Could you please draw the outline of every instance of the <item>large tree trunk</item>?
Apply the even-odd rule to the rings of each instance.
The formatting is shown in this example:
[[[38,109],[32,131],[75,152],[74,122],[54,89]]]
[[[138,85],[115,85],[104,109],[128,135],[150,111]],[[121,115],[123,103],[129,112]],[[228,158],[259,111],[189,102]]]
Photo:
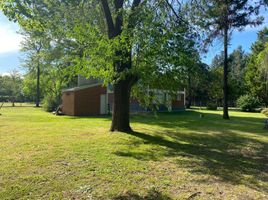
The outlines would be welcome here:
[[[121,80],[120,80],[114,84],[114,97],[112,122],[111,126],[110,131],[131,132],[132,130],[130,126],[129,115],[130,97],[131,89],[134,83],[135,84],[137,80],[137,78],[132,75],[126,75],[125,79]],[[122,51],[117,52],[118,57],[119,56],[123,56],[123,61],[119,61],[114,63],[115,67],[114,66],[116,72],[121,73],[127,69],[131,69],[132,64],[131,63],[131,53],[126,50],[126,51],[122,52]]]
[[[111,131],[131,132],[132,131],[130,126],[129,119],[129,112],[130,94],[131,88],[130,81],[129,79],[125,79],[127,80],[120,81],[114,85],[114,98],[113,111],[112,122],[110,130]]]
[[[133,85],[138,79],[129,74],[123,79],[115,83],[114,88],[114,99],[113,112],[112,123],[110,131],[114,131],[129,132],[131,131],[129,120],[129,111],[130,95],[131,89]],[[108,35],[109,39],[113,39],[121,35],[123,26],[123,15],[121,11],[123,8],[124,0],[118,0],[114,1],[115,11],[115,17],[113,18],[109,5],[107,0],[101,0],[102,7],[104,12],[108,30]],[[131,69],[131,50],[126,49],[122,49],[116,52],[119,59],[115,60],[114,67],[115,72],[119,75],[130,69]],[[131,9],[132,11],[140,4],[141,0],[133,0]],[[130,13],[128,27],[129,29],[133,28],[134,24],[130,21],[132,16]],[[119,77],[115,77],[116,79]]]
[[[223,86],[223,92],[224,96],[223,103],[223,119],[229,119],[228,108],[228,27],[225,27],[224,32],[224,69]]]
[[[36,107],[39,107],[40,105],[40,65],[38,62],[37,69],[37,79],[36,94]]]

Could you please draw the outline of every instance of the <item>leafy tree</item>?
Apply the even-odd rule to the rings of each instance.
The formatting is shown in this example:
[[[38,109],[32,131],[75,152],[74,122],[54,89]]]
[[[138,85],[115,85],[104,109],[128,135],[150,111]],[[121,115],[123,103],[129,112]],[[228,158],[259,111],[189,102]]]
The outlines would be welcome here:
[[[222,104],[223,97],[222,92],[223,84],[221,80],[221,78],[223,75],[223,69],[220,67],[214,67],[210,69],[209,74],[209,79],[210,81],[208,85],[207,84],[208,90],[208,99],[210,103],[216,103],[218,107],[219,106]]]
[[[237,101],[237,106],[243,111],[247,111],[251,112],[253,111],[261,105],[261,104],[258,98],[254,96],[247,94],[248,95],[244,95],[240,97]]]
[[[252,45],[252,52],[249,57],[248,60],[245,75],[245,81],[248,88],[249,92],[256,96],[267,106],[268,104],[268,94],[267,90],[268,86],[267,75],[268,70],[267,69],[267,56],[268,34],[268,29],[264,28],[263,30],[258,33],[258,38],[256,42]]]
[[[193,56],[195,47],[194,36],[191,32],[189,24],[185,22],[178,1],[159,1],[125,0],[111,1],[103,0],[99,1],[95,0],[86,1],[80,0],[72,0],[68,1],[60,0],[34,1],[35,5],[33,8],[33,2],[26,0],[19,1],[12,0],[1,3],[4,13],[12,19],[18,20],[22,27],[41,27],[47,34],[52,36],[53,40],[53,48],[60,47],[64,62],[68,60],[67,66],[71,66],[65,71],[74,72],[88,77],[101,78],[107,86],[110,82],[113,86],[114,90],[113,119],[110,131],[131,131],[129,123],[129,101],[132,88],[142,91],[146,88],[168,89],[174,93],[178,90],[178,87],[181,83],[181,76]],[[56,59],[51,62],[54,66],[55,60],[59,63],[59,59]]]
[[[232,52],[229,57],[228,61],[229,65],[228,64],[229,79],[228,83],[229,91],[229,98],[228,103],[233,106],[235,106],[237,99],[242,95],[246,93],[246,87],[244,82],[245,72],[246,62],[248,58],[248,57],[243,50],[241,46],[240,46]],[[212,62],[211,66],[212,70],[211,71],[213,77],[213,74],[220,80],[220,77],[217,76],[214,69],[219,68],[223,68],[224,62],[224,54],[222,51],[221,54],[215,56]],[[219,107],[223,104],[218,100],[222,99],[222,90],[214,90],[220,93],[216,94],[218,95],[216,96],[221,97],[217,99]],[[221,88],[222,86],[221,82],[222,81],[217,81],[220,86]],[[210,88],[214,88],[219,86],[213,86]],[[223,75],[223,72],[220,73]]]
[[[209,87],[207,86],[210,84],[209,77],[209,70],[207,65],[198,61],[195,62],[197,63],[193,63],[188,67],[186,69],[186,73],[183,78],[184,78],[185,82],[184,84],[186,89],[186,97],[187,103],[185,107],[190,108],[194,102],[195,105],[200,105],[205,104],[208,98],[208,91]],[[198,103],[198,104],[195,103],[199,102]]]
[[[27,72],[23,77],[22,90],[24,95],[27,100],[27,101],[31,102],[35,102],[36,98],[36,73],[31,73]],[[42,99],[44,93],[43,90],[42,78],[41,77],[40,92],[41,96],[40,96]]]
[[[243,51],[241,46],[238,47],[238,48],[233,51],[230,55],[229,60],[229,73],[230,71],[229,84],[230,92],[229,99],[229,103],[233,106],[235,106],[235,103],[239,97],[245,94],[246,94],[247,88],[246,90],[245,79],[245,72],[246,64],[248,57],[248,55]]]
[[[22,33],[24,36],[24,40],[22,43],[22,50],[25,54],[26,52],[26,57],[24,60],[24,67],[27,71],[29,73],[35,74],[36,84],[36,93],[35,97],[36,107],[40,107],[40,98],[41,94],[40,83],[41,69],[45,67],[41,65],[45,65],[42,59],[44,59],[44,51],[49,45],[49,39],[45,36],[44,32],[33,29],[26,29],[26,27]]]
[[[242,31],[244,27],[249,25],[254,26],[261,24],[263,20],[263,17],[259,17],[259,10],[262,5],[268,2],[259,1],[254,4],[247,0],[194,0],[195,4],[191,7],[196,11],[194,17],[195,23],[206,30],[206,37],[205,44],[208,44],[217,37],[223,39],[224,47],[224,60],[223,67],[224,65],[223,82],[223,109],[223,119],[229,119],[228,108],[228,93],[229,95],[228,86],[228,46],[232,31],[237,30]]]
[[[12,102],[12,105],[14,108],[16,100],[17,101],[22,101],[23,99],[22,88],[22,80],[21,76],[18,72],[14,70],[15,71],[10,72],[10,75],[2,76],[0,79],[1,87],[0,92],[0,96],[2,96],[3,100],[8,100]]]

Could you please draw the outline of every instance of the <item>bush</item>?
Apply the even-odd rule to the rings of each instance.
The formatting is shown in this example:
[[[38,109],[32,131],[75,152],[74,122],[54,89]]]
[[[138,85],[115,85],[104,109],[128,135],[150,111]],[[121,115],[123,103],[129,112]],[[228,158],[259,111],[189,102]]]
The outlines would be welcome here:
[[[261,104],[258,98],[254,96],[250,95],[244,95],[240,97],[237,101],[237,107],[238,107],[243,111],[251,112],[256,110],[255,109],[261,106]]]
[[[50,112],[55,111],[60,104],[60,102],[59,98],[53,96],[47,95],[43,100],[42,105],[43,103],[43,107],[45,111]]]
[[[210,102],[208,103],[207,104],[207,109],[210,110],[217,110],[217,104],[214,102]]]
[[[0,96],[0,102],[6,102],[11,98],[9,96]]]
[[[261,112],[263,114],[268,117],[268,108],[264,108]]]

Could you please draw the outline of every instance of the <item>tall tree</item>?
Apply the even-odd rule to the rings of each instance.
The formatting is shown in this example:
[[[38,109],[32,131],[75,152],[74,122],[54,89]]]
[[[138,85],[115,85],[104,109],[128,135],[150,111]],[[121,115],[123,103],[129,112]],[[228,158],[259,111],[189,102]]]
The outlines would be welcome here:
[[[262,23],[264,17],[259,17],[259,9],[267,1],[259,1],[254,3],[248,0],[194,0],[195,3],[193,4],[192,8],[196,11],[195,22],[206,30],[206,38],[205,43],[208,44],[212,42],[216,38],[220,38],[223,40],[224,48],[224,62],[223,66],[224,70],[223,77],[223,119],[229,119],[228,106],[228,93],[229,95],[228,86],[228,47],[231,36],[231,33],[235,30],[241,31],[247,26],[256,26]]]
[[[235,106],[236,101],[241,95],[245,94],[246,89],[244,81],[245,71],[247,56],[244,51],[243,51],[241,46],[237,47],[234,51],[230,53],[230,55],[228,59],[228,65],[229,79],[228,83],[229,89],[229,94],[228,103],[233,106]],[[218,76],[219,74],[223,74],[223,69],[222,71],[217,68],[223,68],[224,60],[224,52],[219,53],[221,54],[215,56],[213,60],[212,59],[211,70],[212,74]],[[217,98],[219,99],[223,99],[223,95],[221,93],[217,95],[221,98]],[[218,101],[220,107],[221,105],[222,107],[222,103]],[[222,85],[220,82],[220,87],[222,87]]]
[[[114,99],[112,124],[110,130],[127,132],[131,130],[129,122],[129,103],[131,90],[134,85],[140,85],[136,88],[146,88],[153,86],[160,89],[164,87],[174,91],[178,89],[178,85],[180,82],[180,73],[185,66],[188,49],[194,48],[193,35],[190,34],[189,24],[183,22],[183,16],[180,12],[180,6],[171,7],[176,1],[160,1],[152,0],[148,1],[138,0],[125,0],[111,1],[103,0],[99,1],[95,0],[86,1],[80,0],[73,0],[69,1],[61,0],[48,0],[46,1],[36,0],[36,10],[32,12],[31,1],[25,0],[20,1],[12,0],[1,3],[3,11],[11,18],[18,20],[21,26],[35,26],[41,24],[48,34],[52,35],[54,45],[61,44],[64,46],[63,50],[70,58],[70,65],[72,70],[87,77],[99,78],[104,80],[104,84],[112,83],[114,90]]]
[[[137,77],[128,73],[125,78],[119,81],[114,84],[114,94],[113,117],[110,131],[125,131],[129,132],[131,129],[129,123],[129,106],[130,94],[132,86],[136,83]],[[101,2],[103,9],[107,25],[109,39],[113,39],[118,36],[122,34],[123,28],[123,22],[124,18],[122,10],[124,5],[124,1],[122,0],[114,1],[114,9],[115,7],[114,13],[115,19],[113,20],[112,14],[107,0],[101,0]],[[115,51],[116,56],[121,57],[121,59],[115,60],[114,67],[116,73],[121,73],[132,68],[131,57],[131,50],[128,48],[123,48]],[[134,0],[131,6],[131,13],[128,17],[128,28],[133,28],[134,24],[133,14],[141,2],[141,0]],[[127,37],[126,40],[130,40]]]
[[[7,100],[11,101],[13,107],[15,106],[15,102],[17,101],[21,101],[23,96],[22,93],[22,79],[20,74],[16,70],[12,70],[8,75],[2,77],[1,85],[0,96],[3,96],[8,97],[4,99]]]
[[[267,107],[268,105],[268,82],[267,71],[268,73],[267,66],[267,56],[268,34],[268,28],[265,28],[259,32],[257,41],[253,44],[251,48],[252,52],[249,56],[248,61],[246,65],[245,80],[247,86],[250,93],[258,97]]]
[[[229,70],[230,74],[229,79],[230,79],[229,83],[230,91],[230,96],[229,101],[231,105],[231,106],[235,106],[238,98],[243,95],[246,94],[246,89],[245,82],[244,77],[245,79],[245,74],[246,62],[248,58],[248,56],[243,50],[241,46],[240,46],[237,48],[230,54],[229,59]]]
[[[35,101],[36,107],[40,107],[40,95],[41,97],[40,88],[40,80],[42,64],[42,54],[44,49],[49,45],[49,41],[48,38],[46,38],[44,33],[40,31],[32,29],[28,30],[24,30],[22,34],[24,35],[24,40],[22,43],[22,51],[27,54],[26,55],[26,59],[24,59],[24,66],[27,70],[28,71],[35,72],[36,82],[36,90]]]

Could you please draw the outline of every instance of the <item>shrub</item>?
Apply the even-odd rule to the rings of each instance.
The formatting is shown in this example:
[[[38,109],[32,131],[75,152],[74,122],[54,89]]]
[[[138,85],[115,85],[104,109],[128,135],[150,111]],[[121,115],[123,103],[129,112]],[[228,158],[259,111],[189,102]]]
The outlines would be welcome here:
[[[268,117],[268,108],[264,108],[261,112],[263,114]]]
[[[43,100],[42,105],[43,103],[43,107],[45,111],[50,112],[55,111],[60,104],[60,102],[59,98],[49,95],[47,95]]]
[[[210,102],[208,103],[207,104],[207,109],[210,110],[217,110],[217,104],[214,102]]]
[[[261,106],[261,104],[258,98],[254,96],[250,95],[244,95],[240,97],[237,101],[237,107],[239,107],[242,111],[246,111],[250,112],[255,111],[255,109]]]
[[[6,102],[11,98],[9,96],[0,96],[0,102]]]

